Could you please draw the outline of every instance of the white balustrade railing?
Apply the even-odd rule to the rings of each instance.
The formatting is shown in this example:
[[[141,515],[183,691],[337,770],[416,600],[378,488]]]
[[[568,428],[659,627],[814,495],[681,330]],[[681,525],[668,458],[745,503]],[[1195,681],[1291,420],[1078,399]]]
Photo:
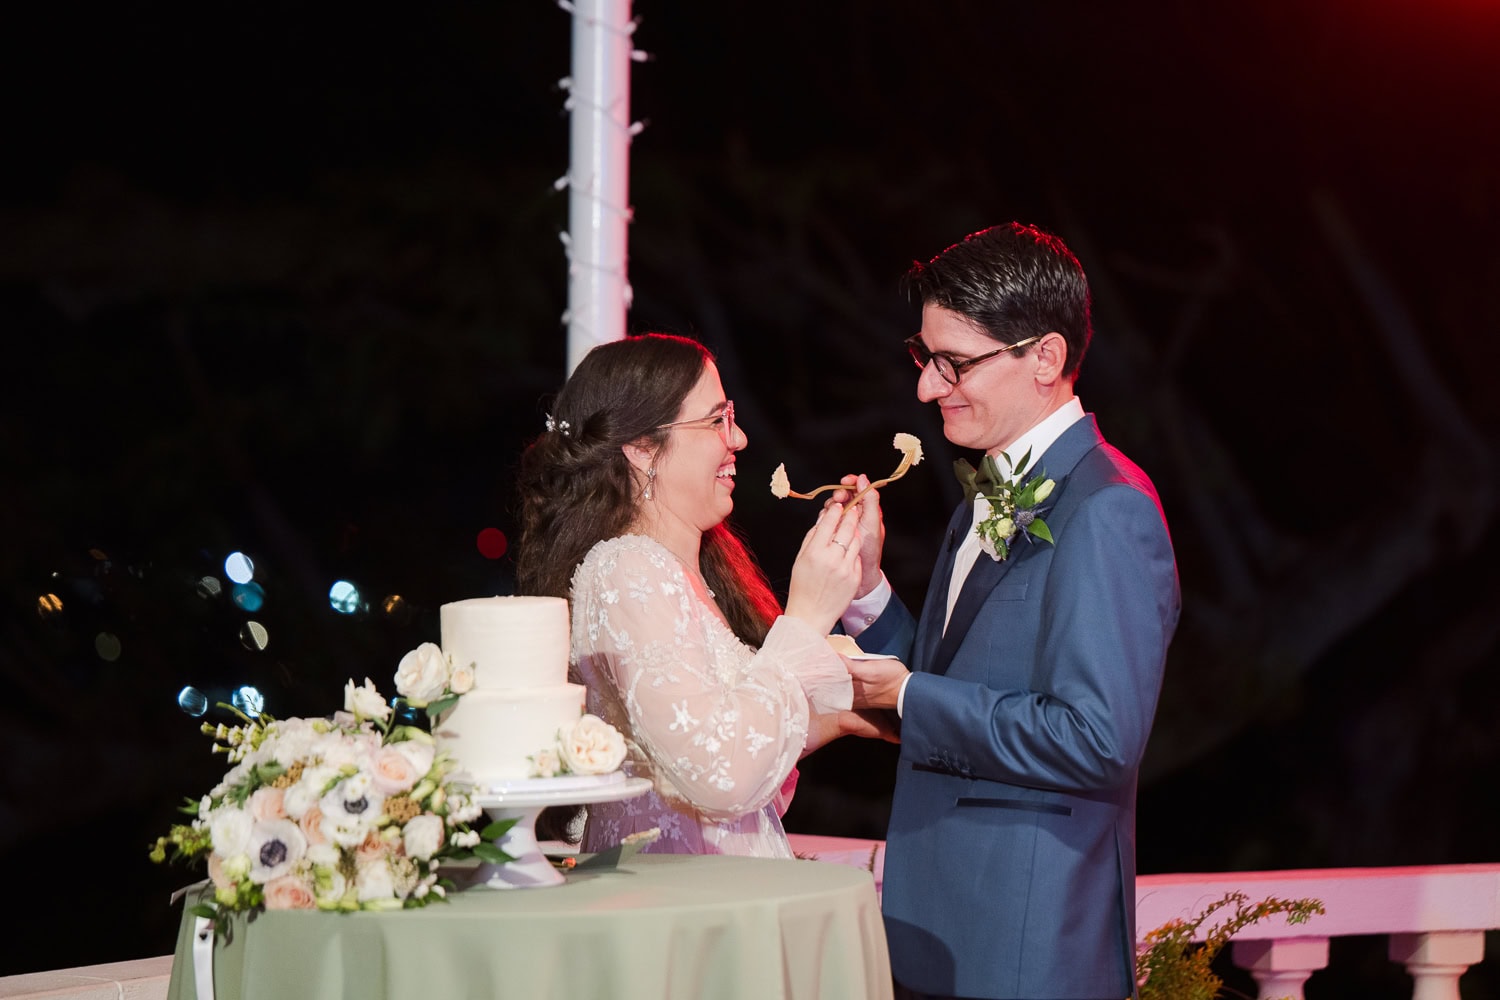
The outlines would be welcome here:
[[[1221,873],[1142,875],[1137,883],[1137,926],[1141,935],[1175,918],[1193,920],[1206,905],[1235,890],[1244,893],[1253,903],[1269,897],[1320,899],[1327,911],[1304,924],[1289,925],[1278,915],[1239,931],[1231,944],[1231,959],[1256,979],[1261,1000],[1284,997],[1302,1000],[1304,983],[1329,962],[1329,939],[1342,936],[1386,935],[1390,960],[1403,966],[1414,980],[1413,1000],[1459,1000],[1459,977],[1484,958],[1484,932],[1500,928],[1500,864],[1357,868]],[[0,977],[0,999],[105,1000],[124,996],[136,1000],[165,998],[172,955],[133,962]],[[791,835],[797,856],[869,869],[879,891],[883,880],[884,842],[849,838]]]
[[[1256,979],[1261,1000],[1283,997],[1301,1000],[1306,979],[1328,965],[1329,938],[1358,935],[1386,935],[1390,960],[1403,965],[1414,981],[1413,1000],[1459,1000],[1458,980],[1469,967],[1483,960],[1485,931],[1500,928],[1500,864],[1289,870],[1285,871],[1143,875],[1137,882],[1137,927],[1141,934],[1174,918],[1192,919],[1208,904],[1233,891],[1243,892],[1254,903],[1268,897],[1319,899],[1327,911],[1304,924],[1290,925],[1277,915],[1237,932],[1231,946],[1232,960]]]

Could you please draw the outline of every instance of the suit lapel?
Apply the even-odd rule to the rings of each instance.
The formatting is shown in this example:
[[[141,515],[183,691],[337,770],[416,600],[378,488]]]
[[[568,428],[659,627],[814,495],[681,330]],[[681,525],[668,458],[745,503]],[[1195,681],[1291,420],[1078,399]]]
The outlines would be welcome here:
[[[1033,544],[1018,540],[1007,559],[1000,562],[981,552],[962,586],[946,631],[941,627],[954,560],[954,545],[947,550],[937,569],[942,577],[932,582],[921,625],[927,630],[926,645],[920,632],[918,649],[927,655],[917,661],[926,671],[945,674],[955,654],[970,629],[989,595],[1023,555],[1025,545]],[[1057,481],[1046,508],[1056,509],[1067,486],[1068,477],[1086,453],[1102,443],[1094,415],[1088,413],[1065,431],[1032,466]],[[963,530],[967,528],[973,504],[966,502]],[[935,603],[931,591],[940,591]]]

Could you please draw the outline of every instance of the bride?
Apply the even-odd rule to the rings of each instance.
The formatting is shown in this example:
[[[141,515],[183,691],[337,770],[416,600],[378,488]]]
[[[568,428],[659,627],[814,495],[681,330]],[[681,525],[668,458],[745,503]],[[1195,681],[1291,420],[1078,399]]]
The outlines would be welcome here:
[[[572,598],[571,678],[587,686],[589,710],[619,728],[630,748],[625,771],[651,780],[653,790],[635,799],[589,806],[581,848],[592,852],[612,846],[629,834],[658,827],[662,835],[647,851],[793,857],[780,820],[792,797],[799,758],[842,734],[895,738],[872,718],[850,711],[852,689],[846,667],[825,639],[852,598],[860,573],[857,512],[828,504],[805,537],[793,567],[784,611],[750,552],[724,521],[732,511],[736,455],[747,443],[709,351],[693,339],[648,333],[598,346],[585,356],[558,395],[545,432],[525,450],[520,469],[521,528],[517,564],[518,592]]]

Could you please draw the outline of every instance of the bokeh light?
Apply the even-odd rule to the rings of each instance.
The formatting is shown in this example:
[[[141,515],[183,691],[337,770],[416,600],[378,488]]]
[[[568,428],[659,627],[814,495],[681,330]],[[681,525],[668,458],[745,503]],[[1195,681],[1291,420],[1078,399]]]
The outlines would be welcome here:
[[[253,579],[254,573],[254,565],[252,560],[242,552],[237,551],[230,554],[225,560],[224,567],[225,574],[231,581],[241,584],[249,583]]]
[[[339,580],[330,588],[329,597],[331,607],[337,612],[344,614],[354,614],[363,609],[363,601],[359,589],[354,583],[344,580]]]
[[[388,619],[398,624],[406,624],[412,619],[414,612],[411,604],[398,594],[390,594],[382,601],[381,610]]]
[[[223,590],[221,582],[217,577],[206,575],[197,581],[195,589],[198,595],[205,599],[217,598]]]
[[[63,603],[60,597],[53,593],[47,593],[38,598],[37,609],[39,616],[45,621],[53,621],[61,616],[63,609]]]
[[[231,704],[246,715],[254,718],[259,717],[264,708],[264,698],[261,692],[253,686],[245,685],[236,689],[231,697]]]
[[[258,583],[238,583],[232,589],[232,599],[236,605],[246,612],[254,612],[259,610],[264,602],[264,590]]]
[[[203,693],[193,686],[186,686],[178,694],[177,701],[180,708],[187,714],[194,717],[201,717],[206,713],[208,706],[208,699]]]
[[[96,635],[94,644],[97,655],[107,662],[113,662],[119,659],[122,652],[122,644],[118,637],[112,633],[102,632]]]
[[[255,651],[260,651],[265,649],[269,641],[268,630],[258,621],[251,620],[246,622],[240,629],[239,637],[242,644],[248,649]]]
[[[502,557],[508,549],[508,539],[504,532],[494,527],[486,527],[478,533],[476,543],[479,551],[487,559],[497,559]]]

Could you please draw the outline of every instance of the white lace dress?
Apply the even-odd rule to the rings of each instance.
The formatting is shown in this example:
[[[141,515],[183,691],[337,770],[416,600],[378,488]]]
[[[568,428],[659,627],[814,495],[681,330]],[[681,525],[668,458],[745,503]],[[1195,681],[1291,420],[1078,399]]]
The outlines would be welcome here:
[[[588,709],[620,729],[630,749],[624,768],[630,775],[650,778],[654,789],[634,799],[589,805],[581,849],[589,853],[613,846],[628,834],[659,827],[662,835],[646,851],[792,857],[781,820],[796,782],[796,765],[807,736],[810,698],[822,711],[849,707],[853,688],[844,664],[817,630],[784,615],[775,621],[759,651],[741,642],[724,622],[701,585],[664,546],[645,536],[627,535],[595,544],[577,569],[572,580],[572,662],[587,690]]]

